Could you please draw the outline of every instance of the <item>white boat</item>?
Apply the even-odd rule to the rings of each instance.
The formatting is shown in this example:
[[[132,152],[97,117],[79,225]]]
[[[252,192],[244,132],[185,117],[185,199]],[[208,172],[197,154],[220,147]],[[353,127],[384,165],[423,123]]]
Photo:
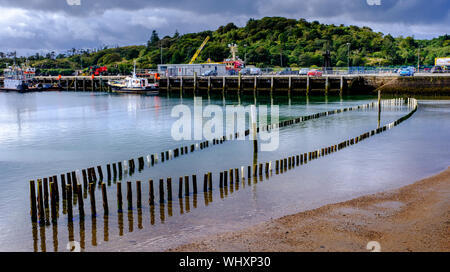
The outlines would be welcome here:
[[[131,77],[129,76],[123,80],[109,81],[108,83],[113,91],[119,93],[127,93],[140,94],[155,95],[159,94],[159,87],[158,83],[149,83],[147,78],[141,78],[136,76],[136,68],[134,65],[134,69]]]
[[[29,86],[33,79],[35,75],[35,69],[30,67],[24,67],[22,68],[14,65],[4,69],[4,85],[0,89],[8,91],[15,91],[24,92],[28,90]]]

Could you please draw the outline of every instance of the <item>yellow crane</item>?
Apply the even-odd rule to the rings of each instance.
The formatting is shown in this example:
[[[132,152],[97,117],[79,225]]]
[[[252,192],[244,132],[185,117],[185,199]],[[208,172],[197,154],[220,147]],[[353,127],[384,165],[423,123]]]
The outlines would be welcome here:
[[[193,57],[191,59],[189,63],[189,64],[193,64],[194,62],[197,58],[209,40],[210,38],[211,37],[207,36],[201,45],[197,50]]]

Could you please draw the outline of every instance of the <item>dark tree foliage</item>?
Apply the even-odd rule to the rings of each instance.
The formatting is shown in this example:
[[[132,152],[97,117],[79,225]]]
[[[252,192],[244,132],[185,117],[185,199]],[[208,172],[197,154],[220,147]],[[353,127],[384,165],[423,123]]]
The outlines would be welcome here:
[[[283,66],[293,66],[304,67],[317,66],[321,67],[323,63],[323,55],[326,50],[330,50],[332,66],[346,66],[350,58],[350,65],[360,66],[364,65],[371,66],[416,65],[418,54],[422,65],[433,65],[436,57],[450,57],[450,35],[445,35],[429,40],[418,40],[411,37],[394,37],[389,34],[385,35],[366,27],[321,24],[317,21],[309,22],[304,19],[297,20],[278,17],[267,17],[260,19],[249,19],[244,27],[238,27],[232,23],[220,27],[215,31],[206,31],[181,35],[176,31],[172,37],[168,36],[160,39],[157,32],[153,30],[146,46],[132,46],[102,49],[96,52],[88,52],[78,53],[74,50],[65,56],[48,53],[48,56],[35,55],[28,58],[30,64],[40,69],[77,69],[94,65],[107,65],[111,71],[119,71],[123,73],[132,68],[134,59],[139,67],[154,68],[160,63],[162,53],[164,62],[173,63],[188,63],[191,58],[206,37],[210,35],[210,40],[197,59],[197,63],[206,62],[209,58],[213,61],[222,61],[230,56],[228,44],[233,43],[238,45],[238,54],[243,60],[246,56],[247,63],[261,67],[268,66],[279,66],[282,58]],[[3,68],[6,63],[12,64],[15,58],[17,63],[25,62],[25,57],[18,57],[12,52],[0,52],[0,64]],[[351,44],[349,52],[347,43]]]

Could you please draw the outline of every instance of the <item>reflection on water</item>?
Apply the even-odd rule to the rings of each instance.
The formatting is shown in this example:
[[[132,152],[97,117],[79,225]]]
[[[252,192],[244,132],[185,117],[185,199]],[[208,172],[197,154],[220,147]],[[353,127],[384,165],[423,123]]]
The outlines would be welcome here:
[[[253,152],[253,143],[231,141],[160,164],[142,169],[138,162],[135,170],[120,177],[123,160],[191,144],[175,142],[170,138],[170,127],[174,120],[170,115],[171,108],[180,102],[179,98],[159,98],[76,93],[42,93],[33,95],[0,94],[0,169],[4,175],[0,184],[0,209],[7,210],[14,206],[14,213],[0,214],[0,250],[66,251],[67,241],[78,241],[83,250],[162,250],[204,235],[237,229],[272,218],[333,202],[402,185],[438,171],[449,163],[447,139],[449,135],[447,123],[450,117],[449,104],[444,102],[422,102],[418,113],[400,127],[366,141],[362,144],[325,157],[319,162],[312,161],[301,167],[286,165],[272,174],[254,175],[249,179],[240,174],[240,181],[231,183],[229,172],[227,187],[218,187],[219,172],[244,166],[245,174],[248,166],[275,160],[333,144],[377,127],[377,110],[362,110],[310,121],[280,130],[280,148],[275,152]],[[83,185],[83,197],[86,220],[79,220],[79,196],[72,194],[73,222],[67,222],[67,201],[60,199],[57,211],[57,224],[52,224],[50,209],[45,210],[45,225],[31,224],[29,218],[28,180],[60,173],[71,173],[65,179],[72,178],[72,169],[84,169],[89,166],[111,164],[110,177],[105,169],[103,181],[108,187],[109,216],[103,216],[100,181],[96,180],[97,217],[89,216],[91,208],[87,186]],[[280,120],[375,101],[372,97],[300,97],[291,97],[290,102],[282,96],[272,97],[258,97],[258,104],[280,104]],[[203,193],[200,185],[198,194],[190,193],[180,199],[176,193],[170,202],[167,193],[162,204],[158,196],[159,180],[171,177],[173,181],[173,192],[179,191],[177,177],[194,174],[201,178],[208,171],[214,172],[214,189]],[[116,193],[118,181],[147,181],[151,179],[157,181],[154,205],[150,205],[149,182],[142,182],[143,202],[142,209],[136,208],[118,213]],[[393,121],[407,112],[406,108],[385,110],[381,116],[381,124]],[[229,95],[224,104],[253,104],[254,96],[237,97]],[[211,103],[223,105],[223,98],[211,96]],[[192,106],[192,99],[185,95],[182,103]],[[377,171],[383,173],[375,179],[372,173]],[[390,150],[388,157],[379,150]]]

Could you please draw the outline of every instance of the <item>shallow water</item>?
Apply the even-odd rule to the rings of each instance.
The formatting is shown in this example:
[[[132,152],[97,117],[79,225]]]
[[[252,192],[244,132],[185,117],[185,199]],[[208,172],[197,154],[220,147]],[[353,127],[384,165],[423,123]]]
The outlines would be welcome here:
[[[67,217],[60,212],[57,226],[32,226],[29,215],[29,180],[64,173],[75,170],[139,157],[187,145],[192,142],[175,142],[169,133],[175,119],[170,114],[173,107],[181,103],[193,107],[193,97],[154,97],[83,93],[77,92],[24,94],[0,93],[0,211],[0,251],[65,251],[68,240],[79,241],[85,251],[106,250],[163,250],[208,234],[240,229],[252,224],[334,202],[402,186],[443,170],[449,165],[450,100],[420,100],[418,110],[411,118],[394,128],[343,150],[278,175],[274,174],[268,178],[240,181],[238,189],[234,183],[233,191],[221,191],[218,186],[218,172],[234,168],[250,165],[255,161],[252,142],[246,141],[229,141],[155,166],[122,180],[135,182],[142,180],[143,210],[126,211],[121,215],[116,212],[115,195],[116,185],[112,181],[108,187],[110,215],[104,218],[101,203],[101,190],[96,192],[98,216],[90,218],[89,198],[85,199],[86,221],[80,222],[76,205],[73,224],[67,224]],[[280,129],[280,146],[275,152],[258,152],[257,162],[272,161],[334,144],[376,128],[378,119],[377,110],[358,110],[307,121]],[[372,102],[375,98],[366,96],[340,97],[295,97],[273,96],[273,105],[280,105],[280,120]],[[172,177],[174,201],[160,204],[156,195],[156,204],[152,209],[148,205],[148,180],[153,179],[157,195],[159,178]],[[178,177],[197,174],[199,193],[177,201]],[[380,124],[389,123],[408,113],[410,109],[397,107],[383,110]],[[225,104],[239,104],[248,105],[254,102],[253,96],[235,96],[226,97]],[[212,171],[214,187],[210,194],[203,195],[203,174]],[[223,97],[203,97],[203,105],[214,104],[224,107]],[[257,97],[257,104],[270,104],[270,98]],[[122,189],[126,206],[126,185],[122,184]]]

